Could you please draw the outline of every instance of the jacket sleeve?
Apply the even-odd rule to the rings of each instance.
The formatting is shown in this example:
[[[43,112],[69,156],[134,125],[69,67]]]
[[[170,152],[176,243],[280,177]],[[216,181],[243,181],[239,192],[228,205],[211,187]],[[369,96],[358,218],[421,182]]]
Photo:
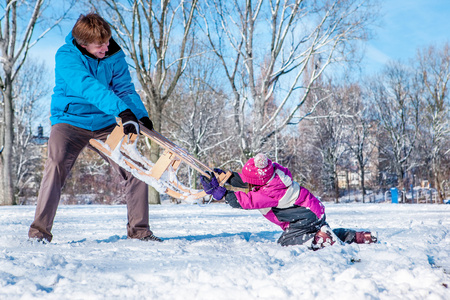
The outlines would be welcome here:
[[[114,93],[92,76],[82,60],[80,56],[68,49],[60,48],[55,57],[55,70],[62,79],[66,82],[67,86],[71,89],[73,94],[78,94],[92,104],[107,114],[118,116],[119,113],[129,108],[126,102],[121,99]]]
[[[235,194],[242,208],[247,209],[258,209],[276,207],[278,204],[278,200],[275,199],[266,195],[260,191],[251,191],[247,193],[238,191],[236,191]]]
[[[241,188],[247,188],[248,186],[248,184],[244,182],[243,181],[240,176],[237,172],[232,172],[232,174],[228,180],[227,179],[227,183],[234,187]]]
[[[234,191],[227,191],[225,195],[225,199],[226,203],[230,205],[230,206],[234,208],[238,208],[242,209],[242,207],[238,201]]]
[[[118,62],[114,66],[112,84],[113,89],[115,94],[126,103],[136,116],[139,120],[143,117],[148,117],[147,111],[140,97],[137,93],[134,85],[132,82],[127,62],[126,62],[125,58],[120,58]]]

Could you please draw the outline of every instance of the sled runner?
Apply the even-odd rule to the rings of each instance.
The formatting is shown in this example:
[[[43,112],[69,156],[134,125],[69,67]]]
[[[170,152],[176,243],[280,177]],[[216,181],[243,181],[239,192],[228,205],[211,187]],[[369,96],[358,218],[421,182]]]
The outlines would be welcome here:
[[[148,129],[141,124],[140,126],[140,133],[157,143],[164,151],[155,164],[138,152],[137,147],[138,135],[133,134],[125,135],[122,128],[122,123],[118,120],[118,126],[114,129],[105,142],[95,139],[90,139],[90,144],[102,153],[110,158],[135,177],[152,186],[159,192],[167,194],[174,198],[187,201],[192,201],[208,196],[203,190],[197,190],[187,187],[178,181],[176,174],[182,162],[186,164],[197,171],[204,176],[210,178],[209,172],[217,177],[219,183],[222,187],[231,175],[231,170],[226,173],[218,174],[214,173],[212,169],[199,161],[184,149],[178,146],[168,139],[156,131]]]

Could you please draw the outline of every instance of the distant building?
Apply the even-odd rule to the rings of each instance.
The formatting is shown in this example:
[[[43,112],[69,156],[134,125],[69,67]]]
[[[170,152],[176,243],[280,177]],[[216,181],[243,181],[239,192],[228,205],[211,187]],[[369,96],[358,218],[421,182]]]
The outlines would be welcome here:
[[[32,143],[39,146],[46,146],[49,138],[44,136],[43,131],[43,126],[41,125],[38,126],[37,135],[32,137]]]

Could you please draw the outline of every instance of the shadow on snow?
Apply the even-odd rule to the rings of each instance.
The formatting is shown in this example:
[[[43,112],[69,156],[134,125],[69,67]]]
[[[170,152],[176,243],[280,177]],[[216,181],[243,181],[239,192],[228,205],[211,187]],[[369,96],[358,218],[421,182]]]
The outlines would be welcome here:
[[[279,231],[263,231],[255,233],[250,232],[228,233],[213,234],[197,235],[192,235],[175,237],[163,238],[165,240],[180,240],[197,241],[220,238],[238,237],[244,240],[248,241],[252,240],[253,241],[268,241],[273,242],[277,240],[280,233]]]

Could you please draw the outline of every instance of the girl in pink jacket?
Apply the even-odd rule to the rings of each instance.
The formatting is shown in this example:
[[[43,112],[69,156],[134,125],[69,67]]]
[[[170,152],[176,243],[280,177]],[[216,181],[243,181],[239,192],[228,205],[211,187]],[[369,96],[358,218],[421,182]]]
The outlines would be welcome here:
[[[270,221],[280,226],[284,231],[277,242],[283,246],[303,244],[314,250],[339,242],[354,243],[373,243],[378,239],[369,232],[357,232],[353,230],[341,228],[332,231],[326,222],[325,207],[313,194],[293,180],[290,171],[277,163],[273,163],[264,154],[260,153],[246,163],[240,173],[233,172],[227,183],[235,187],[244,188],[249,188],[249,192],[229,191],[219,185],[214,175],[210,181],[202,175],[201,180],[206,193],[212,195],[214,199],[219,200],[225,197],[226,203],[235,208],[250,209],[257,209]],[[219,173],[224,172],[219,169],[214,170]]]

